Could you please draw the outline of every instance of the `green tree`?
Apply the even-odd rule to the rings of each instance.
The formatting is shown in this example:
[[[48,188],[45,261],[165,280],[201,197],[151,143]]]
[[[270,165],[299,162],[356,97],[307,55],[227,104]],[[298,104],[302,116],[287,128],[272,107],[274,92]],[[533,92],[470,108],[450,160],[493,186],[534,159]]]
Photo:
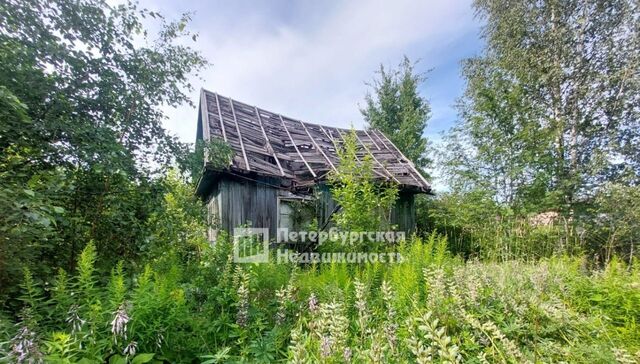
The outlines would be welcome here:
[[[428,101],[420,95],[418,88],[425,82],[425,76],[414,71],[414,64],[405,56],[397,69],[387,70],[381,64],[378,74],[378,78],[372,82],[373,94],[369,93],[365,96],[366,108],[360,109],[369,127],[381,130],[398,147],[401,152],[415,164],[418,170],[426,176],[428,175],[425,169],[429,167],[431,162],[427,155],[428,141],[423,135],[428,120],[430,116],[430,107]]]
[[[382,185],[373,180],[373,169],[371,157],[367,154],[364,158],[357,158],[358,146],[357,137],[353,129],[349,134],[345,134],[344,143],[338,150],[339,162],[337,170],[329,175],[332,196],[341,207],[338,213],[334,214],[333,218],[338,227],[346,231],[378,231],[383,226],[388,226],[390,219],[390,212],[396,201],[398,194],[398,187]]]
[[[640,181],[640,108],[640,73],[640,8],[637,2],[625,0],[603,2],[597,1],[515,1],[508,4],[499,0],[477,0],[474,5],[480,17],[486,21],[483,34],[487,47],[481,56],[465,62],[464,74],[468,82],[467,90],[461,102],[461,119],[444,149],[455,153],[455,163],[444,166],[452,180],[467,187],[493,190],[497,199],[515,206],[526,206],[534,210],[555,206],[571,214],[591,199],[603,182],[622,180]],[[444,161],[453,159],[449,152]]]
[[[185,37],[197,38],[185,29],[190,16],[185,15],[176,21],[165,20],[160,14],[140,8],[131,2],[113,7],[99,0],[69,1],[65,0],[35,1],[4,1],[0,3],[0,176],[0,192],[2,207],[0,215],[0,299],[16,284],[16,267],[30,264],[35,275],[49,275],[58,265],[73,270],[77,255],[87,241],[93,240],[103,263],[108,264],[118,259],[135,260],[145,239],[146,219],[161,205],[163,185],[158,177],[172,162],[186,160],[188,148],[166,132],[162,125],[162,107],[190,103],[187,92],[192,89],[187,78],[206,65],[206,61],[181,40]],[[152,38],[142,25],[143,18],[158,22],[161,30]]]

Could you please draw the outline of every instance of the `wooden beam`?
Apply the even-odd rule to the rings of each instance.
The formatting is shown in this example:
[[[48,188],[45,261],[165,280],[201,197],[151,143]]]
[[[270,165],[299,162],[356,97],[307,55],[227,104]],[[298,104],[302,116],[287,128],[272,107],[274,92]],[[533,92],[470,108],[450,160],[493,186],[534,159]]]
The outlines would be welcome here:
[[[338,128],[334,128],[338,134],[341,138],[344,145],[345,138]],[[372,169],[375,174],[386,179],[388,177],[381,174],[374,169]],[[357,161],[360,162],[361,162],[360,158],[358,158],[357,153],[355,156]],[[356,137],[359,141],[359,137],[358,139],[357,134],[356,132]]]
[[[290,140],[291,141],[294,148],[308,169],[314,178],[316,178],[317,177],[315,173],[307,162],[302,155],[299,150],[296,144],[286,126],[283,118],[282,115],[278,115],[280,119],[284,129]]]
[[[276,162],[282,176],[285,176],[285,173],[273,148],[269,140],[263,125],[261,117],[258,108],[254,106],[255,111],[264,137],[265,139],[268,150],[271,152]]]
[[[216,104],[217,106],[219,119],[222,133],[224,141],[227,142],[226,129],[225,131],[224,121],[222,117],[221,109],[219,101],[219,98],[217,93],[215,93]]]
[[[393,147],[408,163],[411,168],[420,178],[425,185],[425,188],[430,188],[430,185],[422,175],[415,167],[414,163],[403,154],[384,134],[380,132],[380,133]]]
[[[398,184],[403,184],[398,180],[396,179],[394,175],[389,172],[382,163],[380,163],[373,153],[370,150],[362,141],[357,134],[356,130],[355,134],[358,141],[369,154],[372,158],[382,169],[389,176]]]
[[[395,145],[388,140],[384,134],[380,132],[389,142],[393,147],[394,148],[389,148],[383,139],[379,137],[376,133],[376,129],[372,130],[373,135],[377,137],[379,141],[385,145],[386,150],[388,150],[397,160],[398,158],[398,163],[401,164],[400,158],[401,159],[406,159],[395,146]],[[409,168],[409,174],[412,179],[419,185],[421,184],[421,181],[416,178],[411,168]],[[401,154],[399,156],[395,153],[396,151]]]
[[[230,98],[228,98],[231,108],[233,118],[236,128],[238,134],[239,144],[240,144],[244,159],[245,164],[247,171],[251,171],[243,141],[242,136],[237,119],[234,108],[233,104],[233,100]]]
[[[302,121],[298,120],[302,126],[309,138],[311,140],[317,151],[319,151],[332,168],[333,170],[337,172],[337,170],[334,165],[328,157],[324,152],[319,146],[311,135]]]
[[[327,133],[322,125],[319,125],[319,126],[322,131],[327,137],[334,145],[334,147],[338,148],[337,147],[335,140]]]
[[[372,129],[371,131],[372,133],[378,140],[380,142],[384,145],[385,149],[390,149],[386,143],[376,134],[376,129]]]
[[[206,99],[206,94],[204,89],[202,89],[201,92],[200,109],[201,107],[201,117],[203,125],[202,124],[203,130],[203,137],[204,141],[209,142],[210,136],[208,110]]]
[[[366,130],[367,129],[363,129],[364,132],[372,142],[375,146],[377,150],[380,150],[380,147],[379,146],[375,141],[369,134]]]

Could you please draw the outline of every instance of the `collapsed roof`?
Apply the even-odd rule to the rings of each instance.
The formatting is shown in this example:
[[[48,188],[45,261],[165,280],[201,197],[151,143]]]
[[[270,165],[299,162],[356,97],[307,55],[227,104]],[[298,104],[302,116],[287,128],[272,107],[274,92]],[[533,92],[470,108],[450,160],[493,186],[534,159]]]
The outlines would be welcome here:
[[[247,176],[253,174],[270,177],[275,177],[288,182],[291,187],[308,187],[326,178],[329,172],[336,169],[339,162],[336,148],[340,148],[350,130],[320,125],[301,121],[237,101],[203,89],[200,100],[197,138],[207,141],[216,138],[225,142],[230,146],[234,153],[231,164],[228,168],[221,170],[215,168],[210,164],[206,164],[204,180],[211,174],[229,173]],[[357,160],[361,160],[366,155],[371,155],[374,177],[379,180],[394,182],[402,188],[427,193],[431,191],[430,185],[414,166],[383,133],[375,129],[355,130],[358,144]]]

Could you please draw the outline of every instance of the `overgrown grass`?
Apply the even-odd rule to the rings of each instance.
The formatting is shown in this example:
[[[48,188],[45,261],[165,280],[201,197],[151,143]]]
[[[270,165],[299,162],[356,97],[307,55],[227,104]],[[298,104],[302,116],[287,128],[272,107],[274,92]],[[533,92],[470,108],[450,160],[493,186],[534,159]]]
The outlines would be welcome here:
[[[473,261],[465,262],[447,253],[446,239],[433,235],[424,241],[417,239],[398,247],[405,261],[398,264],[324,264],[302,267],[278,264],[236,265],[229,259],[230,245],[221,243],[203,253],[203,259],[184,276],[182,265],[163,262],[131,278],[118,265],[107,280],[94,272],[95,254],[92,244],[86,247],[78,263],[79,270],[73,277],[61,271],[50,286],[31,280],[29,272],[25,272],[23,300],[25,308],[19,318],[0,317],[1,348],[4,362],[26,362],[30,357],[51,362],[184,362],[361,362],[468,362],[472,363],[567,362],[587,363],[638,362],[640,354],[640,272],[614,259],[603,269],[590,271],[585,258],[557,257],[530,263],[516,260],[497,263]]]

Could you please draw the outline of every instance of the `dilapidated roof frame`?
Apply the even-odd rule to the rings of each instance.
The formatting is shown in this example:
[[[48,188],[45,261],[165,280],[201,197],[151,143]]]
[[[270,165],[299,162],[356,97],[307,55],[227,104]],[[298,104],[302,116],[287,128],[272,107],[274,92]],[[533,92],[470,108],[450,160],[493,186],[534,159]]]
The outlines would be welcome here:
[[[270,177],[279,177],[290,181],[291,186],[308,186],[321,180],[331,171],[337,171],[338,158],[337,151],[343,143],[344,137],[350,130],[306,122],[262,109],[203,89],[200,98],[200,110],[198,130],[204,131],[198,136],[204,139],[218,138],[228,143],[235,154],[228,169],[215,171],[245,174],[255,174]],[[373,162],[373,170],[376,178],[394,183],[417,192],[431,192],[431,186],[413,164],[381,131],[373,129],[355,131],[358,144],[358,161],[368,155]],[[212,168],[209,164],[205,168]]]

